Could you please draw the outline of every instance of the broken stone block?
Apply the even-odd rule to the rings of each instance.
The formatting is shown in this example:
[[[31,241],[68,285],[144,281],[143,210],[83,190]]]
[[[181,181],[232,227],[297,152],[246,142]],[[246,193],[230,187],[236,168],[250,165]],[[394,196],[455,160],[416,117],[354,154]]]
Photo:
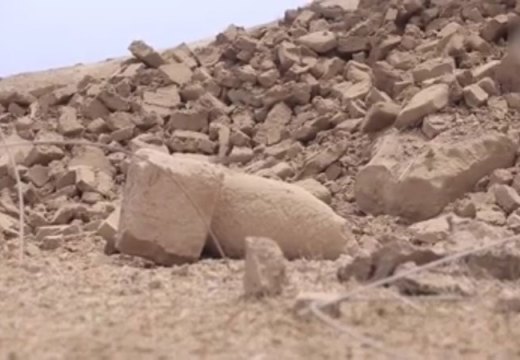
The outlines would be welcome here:
[[[303,178],[319,174],[320,173],[333,163],[337,161],[346,151],[348,146],[348,142],[342,141],[335,144],[332,144],[326,148],[322,150],[317,153],[311,154],[305,159],[303,167],[297,178]]]
[[[390,235],[384,239],[384,245],[379,245],[368,251],[364,251],[352,258],[344,265],[337,270],[337,279],[342,282],[346,282],[352,279],[362,282],[373,282],[384,278],[393,275],[396,269],[401,265],[408,262],[412,262],[420,266],[433,261],[440,259],[444,254],[412,245],[407,239],[395,238]]]
[[[86,212],[85,206],[81,204],[65,204],[60,206],[52,218],[51,223],[55,225],[64,225],[69,224],[72,220],[76,219],[80,219],[85,216]]]
[[[105,196],[109,196],[114,186],[113,180],[111,176],[107,173],[88,166],[79,165],[79,166],[70,167],[70,169],[76,172],[76,188],[82,192],[95,192]]]
[[[358,99],[362,99],[366,97],[370,91],[372,84],[370,80],[366,80],[353,84],[350,82],[344,82],[337,84],[332,87],[332,94],[340,99],[345,104],[352,100]]]
[[[281,250],[277,243],[270,239],[261,237],[247,237],[245,240],[245,256],[244,291],[246,296],[251,297],[273,296],[281,294],[284,285],[287,281],[285,259]]]
[[[397,117],[400,111],[400,106],[399,106],[392,102],[378,102],[371,106],[371,107],[366,115],[364,120],[361,126],[362,131],[367,133],[376,132],[381,130],[392,125]]]
[[[488,93],[487,93],[477,84],[474,84],[467,86],[463,89],[463,93],[464,99],[466,103],[469,107],[478,107],[486,103],[489,97]]]
[[[481,88],[490,96],[495,96],[499,95],[499,91],[495,82],[492,78],[488,77],[486,77],[478,81],[477,85]]]
[[[73,157],[68,164],[69,168],[77,166],[85,166],[90,167],[96,170],[104,171],[106,173],[110,175],[115,175],[115,170],[110,161],[107,157],[102,149],[92,146],[82,146],[80,147],[75,147],[72,152]]]
[[[510,214],[507,219],[506,222],[507,227],[516,234],[519,234],[520,232],[520,215],[515,212],[511,214]]]
[[[181,155],[170,156],[150,149],[142,149],[137,152],[127,172],[127,179],[123,192],[123,197],[116,241],[116,248],[122,253],[143,257],[163,265],[170,265],[196,261],[201,254],[205,244],[212,216],[215,212],[215,208],[223,181],[223,174],[221,169],[207,162],[197,160]]]
[[[247,147],[240,147],[234,146],[230,154],[228,155],[227,160],[230,163],[236,163],[245,164],[254,158],[254,153],[252,149]]]
[[[474,202],[470,200],[466,199],[462,199],[464,200],[459,200],[456,205],[454,211],[454,213],[460,217],[467,218],[475,218],[476,216],[477,210]]]
[[[32,146],[29,151],[24,161],[24,165],[28,167],[38,164],[46,166],[53,160],[59,160],[63,158],[65,154],[61,148],[57,146],[53,145],[39,145],[37,146]],[[37,141],[56,141],[58,142],[63,140],[60,136],[56,136],[56,134],[48,133],[44,133],[36,138]]]
[[[132,54],[136,58],[141,61],[148,66],[154,68],[158,68],[162,65],[166,64],[166,62],[159,53],[158,53],[150,46],[144,42],[140,40],[134,40],[129,46],[129,50]]]
[[[302,45],[306,46],[318,53],[326,53],[336,48],[337,44],[337,41],[335,33],[330,31],[317,31],[302,36],[297,39],[297,42]]]
[[[97,134],[101,134],[107,132],[109,129],[106,122],[102,118],[98,118],[93,120],[87,125],[86,130],[92,133]]]
[[[168,123],[168,127],[173,130],[177,129],[182,130],[201,131],[208,128],[209,118],[209,113],[206,109],[199,107],[190,109],[174,110],[170,116],[170,119]]]
[[[445,116],[438,114],[433,114],[425,117],[422,124],[422,131],[427,138],[432,139],[444,131],[448,129],[451,122],[453,122],[452,116]]]
[[[489,179],[489,187],[496,184],[509,185],[513,184],[513,178],[514,180],[513,174],[507,169],[497,169],[491,173]]]
[[[330,204],[332,200],[332,195],[329,189],[316,180],[311,178],[300,180],[293,184],[301,187],[325,203]]]
[[[495,197],[496,202],[508,215],[520,207],[520,195],[516,191],[516,190],[511,187],[507,185],[502,185],[498,184],[493,186],[493,193]]]
[[[157,138],[152,134],[148,134],[144,133],[132,139],[128,144],[132,152],[135,152],[143,148],[150,148],[164,153],[169,154],[167,146],[163,144],[161,140]]]
[[[142,103],[143,109],[147,112],[151,113],[155,113],[163,117],[169,116],[172,110],[176,107],[181,104],[181,98],[177,86],[170,86],[151,91],[145,91],[143,94]]]
[[[451,233],[451,226],[448,218],[450,215],[446,216],[442,216],[428,220],[416,223],[410,226],[409,229],[414,235],[414,239],[418,241],[422,244],[433,245],[439,242],[445,241]]]
[[[464,296],[468,296],[474,294],[475,290],[470,280],[465,277],[458,276],[456,277],[452,275],[439,272],[429,272],[423,271],[405,275],[393,284],[401,294],[408,296],[429,295],[427,296],[452,294]],[[396,274],[404,273],[418,267],[412,263],[405,263],[396,270]]]
[[[368,37],[363,36],[349,35],[346,35],[337,37],[337,52],[345,54],[353,54],[368,51],[370,50],[370,45]]]
[[[191,80],[193,73],[189,66],[188,66],[183,63],[179,63],[170,63],[160,66],[159,70],[173,83],[180,86],[187,84]]]
[[[508,24],[509,20],[507,15],[502,14],[494,17],[486,21],[480,32],[480,36],[484,39],[489,42],[495,42],[501,38],[507,35],[508,29]]]
[[[114,111],[129,111],[131,108],[130,102],[126,99],[119,95],[112,86],[107,86],[102,89],[99,93],[97,97],[109,110]]]
[[[208,154],[214,154],[217,148],[217,144],[210,140],[207,134],[205,134],[187,130],[175,130],[167,144],[170,149],[175,152],[201,153]]]
[[[446,84],[435,84],[424,89],[419,92],[406,104],[397,117],[394,126],[399,129],[402,129],[415,126],[426,116],[441,110],[447,106],[449,102],[449,86]]]
[[[107,219],[103,221],[95,233],[106,241],[105,248],[105,254],[112,254],[116,252],[116,246],[115,248],[116,241],[116,237],[118,230],[120,214],[121,209],[118,206],[108,217]]]
[[[452,57],[447,58],[436,58],[428,60],[427,61],[416,66],[412,73],[413,78],[415,82],[420,82],[453,73],[455,69],[455,63]]]
[[[281,141],[286,131],[286,127],[292,119],[292,111],[283,101],[277,104],[270,110],[264,123],[260,125],[258,130],[255,136],[255,140],[266,145],[273,145]]]
[[[514,242],[483,251],[480,251],[469,255],[462,261],[467,265],[473,276],[490,278],[491,277],[503,281],[517,281],[520,277],[520,252]],[[496,236],[491,239],[496,240],[502,238],[501,236]]]
[[[249,236],[267,237],[273,240],[279,245],[287,259],[292,259],[304,257],[310,259],[335,259],[342,253],[344,246],[353,240],[348,223],[324,203],[300,187],[279,181],[241,173],[231,172],[226,174],[220,193],[220,197],[212,221],[212,228],[220,243],[225,254],[230,257],[244,257],[245,245],[244,239]],[[278,204],[274,208],[271,204]]]
[[[67,106],[61,108],[61,114],[58,120],[58,130],[62,135],[67,136],[74,136],[78,135],[83,131],[84,127],[77,119],[76,109]]]
[[[101,101],[96,98],[84,98],[81,102],[80,108],[82,114],[85,118],[90,119],[104,118],[108,116],[110,112],[107,108]]]
[[[35,165],[28,169],[28,170],[26,175],[29,181],[35,185],[37,187],[41,187],[45,185],[50,179],[49,171],[48,167],[40,165]]]
[[[472,189],[481,178],[498,168],[508,167],[512,165],[516,146],[510,138],[499,133],[473,134],[454,143],[445,143],[438,137],[431,141],[427,150],[417,153],[417,150],[406,149],[418,140],[412,135],[398,134],[394,132],[387,135],[379,143],[370,162],[359,171],[356,178],[355,191],[357,204],[363,211],[373,214],[390,214],[416,221],[430,218],[436,215],[448,204]]]

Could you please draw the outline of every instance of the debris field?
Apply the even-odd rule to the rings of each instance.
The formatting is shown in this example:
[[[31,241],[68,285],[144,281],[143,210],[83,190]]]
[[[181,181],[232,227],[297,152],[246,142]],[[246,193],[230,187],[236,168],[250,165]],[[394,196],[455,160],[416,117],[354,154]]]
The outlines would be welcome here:
[[[359,0],[322,0],[284,13],[280,21],[248,30],[232,24],[204,46],[179,45],[161,53],[141,39],[128,44],[130,58],[119,61],[109,75],[86,68],[80,80],[54,70],[44,86],[28,86],[32,75],[0,79],[0,335],[0,358],[12,359],[388,359],[520,359],[520,165],[520,0]]]

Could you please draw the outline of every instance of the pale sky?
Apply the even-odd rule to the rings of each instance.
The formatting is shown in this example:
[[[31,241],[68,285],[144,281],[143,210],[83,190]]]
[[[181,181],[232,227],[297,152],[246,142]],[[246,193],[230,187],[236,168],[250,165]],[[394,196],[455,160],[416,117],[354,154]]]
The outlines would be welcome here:
[[[128,54],[127,47],[132,40],[142,39],[154,47],[161,49],[171,47],[183,41],[188,42],[207,38],[226,28],[230,24],[248,27],[271,21],[282,17],[285,10],[307,4],[309,0],[117,0],[0,0],[0,76],[65,66],[99,61]]]

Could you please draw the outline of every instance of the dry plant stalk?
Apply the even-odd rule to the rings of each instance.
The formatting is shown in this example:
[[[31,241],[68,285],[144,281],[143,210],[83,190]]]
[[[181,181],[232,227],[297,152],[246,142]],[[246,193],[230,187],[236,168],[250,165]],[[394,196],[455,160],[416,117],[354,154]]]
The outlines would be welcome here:
[[[424,272],[461,259],[467,256],[486,250],[504,245],[511,242],[515,242],[520,240],[520,235],[513,236],[497,240],[485,245],[475,248],[469,248],[437,260],[431,262],[373,282],[363,286],[360,286],[351,291],[339,296],[335,299],[320,303],[311,303],[308,310],[319,319],[331,327],[349,335],[358,341],[392,358],[402,359],[410,357],[388,350],[382,343],[357,333],[347,326],[333,319],[323,312],[322,308],[335,304],[339,304],[349,300],[354,296],[378,287],[391,284],[407,276]]]

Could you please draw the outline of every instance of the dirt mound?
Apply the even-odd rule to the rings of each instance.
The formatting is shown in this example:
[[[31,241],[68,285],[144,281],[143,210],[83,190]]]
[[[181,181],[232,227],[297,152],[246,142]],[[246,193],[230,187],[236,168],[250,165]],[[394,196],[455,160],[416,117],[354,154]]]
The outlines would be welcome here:
[[[520,174],[517,164],[520,99],[518,92],[520,58],[517,41],[520,8],[515,1],[361,1],[358,10],[347,0],[323,0],[286,13],[281,21],[249,30],[231,26],[204,47],[182,45],[160,53],[139,39],[128,45],[132,58],[110,62],[100,67],[72,69],[70,78],[35,80],[31,89],[15,78],[0,80],[0,124],[6,146],[0,160],[0,355],[13,359],[90,358],[208,358],[215,359],[386,358],[514,358],[520,356],[518,327],[510,326],[510,317],[518,317],[520,246],[513,236],[520,232]],[[19,238],[20,209],[24,215],[24,245]],[[480,252],[458,259],[458,251],[482,248]],[[385,282],[383,287],[360,290],[364,283]],[[136,154],[142,149],[155,161],[149,164]],[[16,206],[20,193],[25,207]]]

